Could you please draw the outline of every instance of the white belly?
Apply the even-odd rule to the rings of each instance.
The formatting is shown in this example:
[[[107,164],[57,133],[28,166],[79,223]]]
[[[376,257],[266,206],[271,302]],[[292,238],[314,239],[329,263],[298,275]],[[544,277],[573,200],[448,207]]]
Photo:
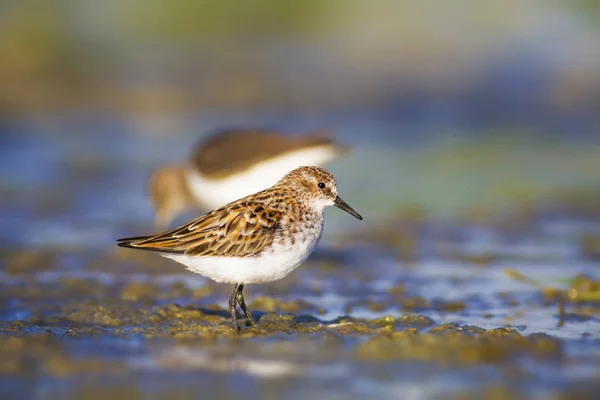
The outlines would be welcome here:
[[[214,209],[246,196],[267,188],[275,184],[288,172],[298,167],[308,165],[321,165],[333,159],[336,155],[335,151],[330,145],[287,153],[279,157],[272,158],[242,172],[229,177],[215,180],[204,177],[195,168],[189,167],[186,174],[190,191],[198,203]]]
[[[298,267],[312,252],[319,241],[322,229],[322,224],[319,230],[309,237],[297,238],[295,244],[291,246],[280,244],[274,245],[272,249],[264,252],[260,255],[255,257],[202,257],[177,254],[161,253],[164,257],[172,259],[186,266],[188,270],[200,274],[217,282],[234,284],[239,283],[248,284],[269,282],[282,279]]]

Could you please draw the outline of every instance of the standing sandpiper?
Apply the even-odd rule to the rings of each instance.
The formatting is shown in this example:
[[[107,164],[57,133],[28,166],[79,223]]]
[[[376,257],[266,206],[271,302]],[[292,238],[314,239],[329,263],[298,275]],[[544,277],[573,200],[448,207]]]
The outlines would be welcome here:
[[[186,210],[199,205],[213,209],[242,197],[274,185],[283,174],[303,165],[314,165],[321,166],[348,150],[325,135],[317,133],[294,136],[283,135],[274,131],[255,129],[234,128],[217,131],[195,147],[188,162],[180,165],[162,165],[153,172],[149,182],[149,196],[155,210],[155,228],[166,229],[173,219]]]
[[[235,285],[229,301],[232,322],[235,329],[239,330],[236,318],[236,304],[238,304],[251,324],[256,324],[245,303],[243,293],[244,284],[263,283],[281,279],[298,267],[312,252],[320,239],[324,223],[323,211],[326,206],[335,206],[362,220],[361,216],[338,196],[335,178],[330,172],[318,167],[300,167],[288,173],[272,187],[240,199],[206,214],[180,227],[158,235],[118,239],[118,246],[144,250],[155,251],[186,266],[188,270],[198,273],[215,281]]]

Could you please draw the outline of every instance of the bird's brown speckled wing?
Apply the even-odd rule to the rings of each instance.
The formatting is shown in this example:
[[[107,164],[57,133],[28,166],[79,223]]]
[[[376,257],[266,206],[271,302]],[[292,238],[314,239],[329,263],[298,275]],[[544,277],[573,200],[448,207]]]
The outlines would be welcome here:
[[[259,202],[251,201],[241,203],[234,203],[206,214],[185,225],[162,234],[152,236],[120,239],[118,245],[124,247],[162,252],[177,253],[193,256],[215,256],[240,257],[257,255],[266,247],[272,244],[283,214],[275,209],[264,208]]]

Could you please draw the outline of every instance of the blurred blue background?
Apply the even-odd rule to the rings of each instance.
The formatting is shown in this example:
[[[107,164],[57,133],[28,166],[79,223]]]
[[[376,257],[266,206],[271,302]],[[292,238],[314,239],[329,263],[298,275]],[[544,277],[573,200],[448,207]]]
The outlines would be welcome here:
[[[372,264],[390,268],[377,282],[400,279],[411,273],[415,292],[431,284],[436,296],[463,300],[466,292],[453,286],[454,280],[476,275],[494,282],[475,281],[471,293],[526,291],[499,273],[469,268],[491,259],[489,266],[519,266],[550,279],[563,279],[581,273],[597,277],[600,226],[600,2],[592,0],[554,1],[529,0],[383,1],[186,1],[130,0],[82,1],[6,0],[0,3],[0,232],[5,260],[13,260],[17,253],[57,252],[59,273],[76,275],[84,261],[114,251],[114,239],[151,230],[152,213],[145,194],[146,179],[157,164],[184,159],[198,139],[216,128],[234,126],[269,127],[292,133],[331,128],[338,140],[354,148],[351,154],[329,164],[347,201],[366,218],[363,226],[339,212],[327,211],[324,246],[345,246],[347,262],[366,272]],[[598,341],[598,314],[556,332],[553,308],[511,322],[532,323],[530,328],[572,339],[589,333]],[[506,309],[505,305],[475,314],[447,316],[489,328],[504,325],[506,320],[484,319],[480,314]],[[408,272],[387,250],[409,245],[417,268]],[[2,315],[7,323],[29,306],[16,300]],[[364,382],[352,388],[356,397],[373,389]],[[430,224],[424,230],[404,225],[425,219]],[[119,277],[119,268],[102,266],[101,273]],[[536,376],[533,388],[543,388],[547,378]],[[551,370],[568,383],[571,378],[564,370]],[[460,375],[457,382],[473,384],[478,379]],[[327,311],[331,319],[342,314],[341,308]],[[385,386],[380,394],[385,397],[396,390]],[[262,393],[246,381],[249,393]],[[451,220],[465,228],[454,232]],[[6,279],[5,286],[24,283]],[[415,393],[427,388],[426,379]]]
[[[203,1],[183,1],[167,5],[162,0],[97,2],[7,1],[1,5],[0,44],[1,185],[4,214],[12,214],[2,233],[6,240],[24,241],[21,216],[39,212],[44,217],[76,218],[78,224],[96,216],[111,226],[126,217],[140,222],[151,218],[145,199],[143,183],[152,167],[161,161],[183,159],[200,136],[218,127],[243,125],[268,126],[294,133],[319,128],[332,128],[339,140],[355,147],[353,155],[331,167],[355,205],[367,215],[384,216],[407,204],[442,213],[458,213],[469,207],[494,207],[549,198],[566,189],[598,188],[600,109],[600,8],[595,1],[550,2],[532,1],[455,1],[446,3],[399,1],[360,2],[308,1],[235,3]],[[52,212],[39,211],[51,205]]]

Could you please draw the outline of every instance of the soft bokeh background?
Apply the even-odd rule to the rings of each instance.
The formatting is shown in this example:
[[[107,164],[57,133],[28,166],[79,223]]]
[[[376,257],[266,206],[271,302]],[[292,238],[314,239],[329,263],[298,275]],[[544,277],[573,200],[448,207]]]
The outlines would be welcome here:
[[[145,182],[152,168],[162,162],[182,160],[201,135],[223,126],[266,126],[294,134],[325,127],[354,149],[351,155],[330,164],[345,199],[365,217],[363,226],[337,211],[328,211],[324,247],[334,247],[361,270],[389,262],[388,281],[402,280],[409,260],[415,271],[447,281],[429,288],[439,297],[462,300],[461,291],[447,282],[473,274],[471,264],[530,268],[544,279],[570,279],[578,272],[597,279],[600,250],[600,2],[593,0],[553,1],[540,0],[372,1],[182,1],[134,0],[78,1],[4,1],[0,3],[0,203],[3,275],[22,264],[35,282],[57,278],[53,275],[35,275],[38,267],[80,278],[83,263],[113,251],[113,239],[150,230],[151,211],[145,196]],[[587,333],[598,339],[598,314],[554,333],[547,330],[556,323],[553,308],[538,317],[549,322],[538,330],[573,339]],[[372,380],[349,387],[315,384],[315,393],[332,395],[345,388],[356,396],[376,390],[382,397],[391,396],[399,387]],[[27,302],[6,297],[2,317],[6,323],[31,317]],[[496,272],[478,270],[482,276],[500,283],[498,291],[526,290]],[[250,379],[242,377],[242,387],[253,395],[270,393]],[[441,317],[446,322],[485,323],[471,315]],[[456,377],[455,392],[475,383],[469,374]],[[417,397],[427,393],[427,384],[400,388]],[[78,394],[50,385],[47,396]],[[119,275],[119,268],[96,264],[101,273]],[[18,273],[4,285],[26,285]],[[474,294],[493,287],[481,282],[472,287]],[[236,382],[224,380],[222,385],[235,393]],[[344,313],[330,309],[326,315],[332,319]],[[225,289],[214,300],[224,306]],[[494,319],[487,328],[505,326]],[[532,381],[543,387],[545,377]],[[284,383],[275,393],[287,393]],[[42,266],[51,255],[52,267]],[[565,389],[572,379],[564,374]],[[336,279],[346,279],[342,268]]]
[[[101,201],[76,218],[80,223],[101,212],[122,219],[134,213],[139,220],[149,219],[149,207],[141,200],[144,178],[158,161],[182,159],[201,135],[218,127],[250,124],[297,132],[326,127],[332,129],[341,140],[357,147],[354,155],[333,167],[345,191],[356,190],[352,201],[369,216],[384,215],[407,203],[442,212],[459,212],[470,206],[486,207],[538,200],[568,188],[596,188],[599,182],[597,149],[600,136],[600,12],[597,2],[492,1],[414,2],[406,1],[350,2],[262,1],[245,3],[184,1],[171,4],[152,0],[91,2],[7,1],[1,7],[0,42],[0,112],[2,116],[2,187],[9,211],[41,201],[24,194],[43,185],[57,210],[54,216],[71,216],[82,191],[72,180],[85,173],[100,178],[105,190],[88,193],[87,204],[98,196],[127,197],[118,205]]]

